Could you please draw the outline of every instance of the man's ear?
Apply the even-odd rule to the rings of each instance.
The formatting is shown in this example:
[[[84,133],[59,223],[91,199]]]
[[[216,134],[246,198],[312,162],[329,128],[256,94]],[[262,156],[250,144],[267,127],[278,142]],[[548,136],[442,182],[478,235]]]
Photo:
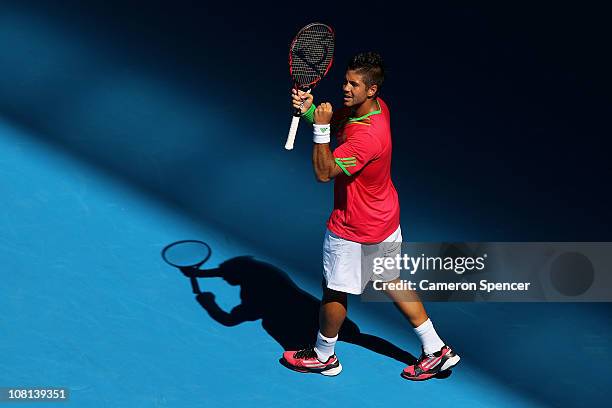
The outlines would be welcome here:
[[[378,85],[374,84],[368,88],[367,93],[366,93],[368,98],[371,98],[375,96],[378,90]]]

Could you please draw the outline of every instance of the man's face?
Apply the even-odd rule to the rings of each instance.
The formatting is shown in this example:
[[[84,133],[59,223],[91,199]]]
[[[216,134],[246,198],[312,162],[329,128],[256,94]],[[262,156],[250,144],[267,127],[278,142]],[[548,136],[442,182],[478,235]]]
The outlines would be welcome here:
[[[363,76],[355,71],[353,70],[348,70],[345,75],[345,79],[343,84],[344,106],[349,107],[358,106],[367,100],[368,96],[373,96],[376,89],[375,85],[368,89],[363,80]]]

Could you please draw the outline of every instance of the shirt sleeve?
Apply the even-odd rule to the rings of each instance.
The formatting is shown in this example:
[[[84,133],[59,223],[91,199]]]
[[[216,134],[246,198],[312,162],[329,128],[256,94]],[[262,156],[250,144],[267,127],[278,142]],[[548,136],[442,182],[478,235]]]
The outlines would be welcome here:
[[[349,135],[346,141],[333,151],[334,160],[347,176],[351,176],[359,171],[371,161],[380,155],[381,147],[379,141],[375,138],[366,130],[360,130]]]

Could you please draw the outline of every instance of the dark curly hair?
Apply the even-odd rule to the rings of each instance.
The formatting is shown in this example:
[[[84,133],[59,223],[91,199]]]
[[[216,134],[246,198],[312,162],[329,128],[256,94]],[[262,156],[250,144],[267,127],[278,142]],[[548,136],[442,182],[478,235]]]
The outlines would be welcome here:
[[[373,85],[377,85],[377,91],[375,96],[377,96],[383,84],[385,75],[384,70],[384,64],[381,56],[375,52],[364,52],[356,55],[351,58],[347,66],[347,70],[353,70],[362,75],[365,83],[368,88]]]

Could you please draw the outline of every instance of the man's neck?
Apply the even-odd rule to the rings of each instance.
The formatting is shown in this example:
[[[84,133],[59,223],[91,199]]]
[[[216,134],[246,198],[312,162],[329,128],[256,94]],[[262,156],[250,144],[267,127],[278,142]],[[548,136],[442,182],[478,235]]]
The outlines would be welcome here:
[[[378,105],[376,99],[368,99],[365,101],[354,110],[353,117],[360,117],[372,112],[378,110]]]

